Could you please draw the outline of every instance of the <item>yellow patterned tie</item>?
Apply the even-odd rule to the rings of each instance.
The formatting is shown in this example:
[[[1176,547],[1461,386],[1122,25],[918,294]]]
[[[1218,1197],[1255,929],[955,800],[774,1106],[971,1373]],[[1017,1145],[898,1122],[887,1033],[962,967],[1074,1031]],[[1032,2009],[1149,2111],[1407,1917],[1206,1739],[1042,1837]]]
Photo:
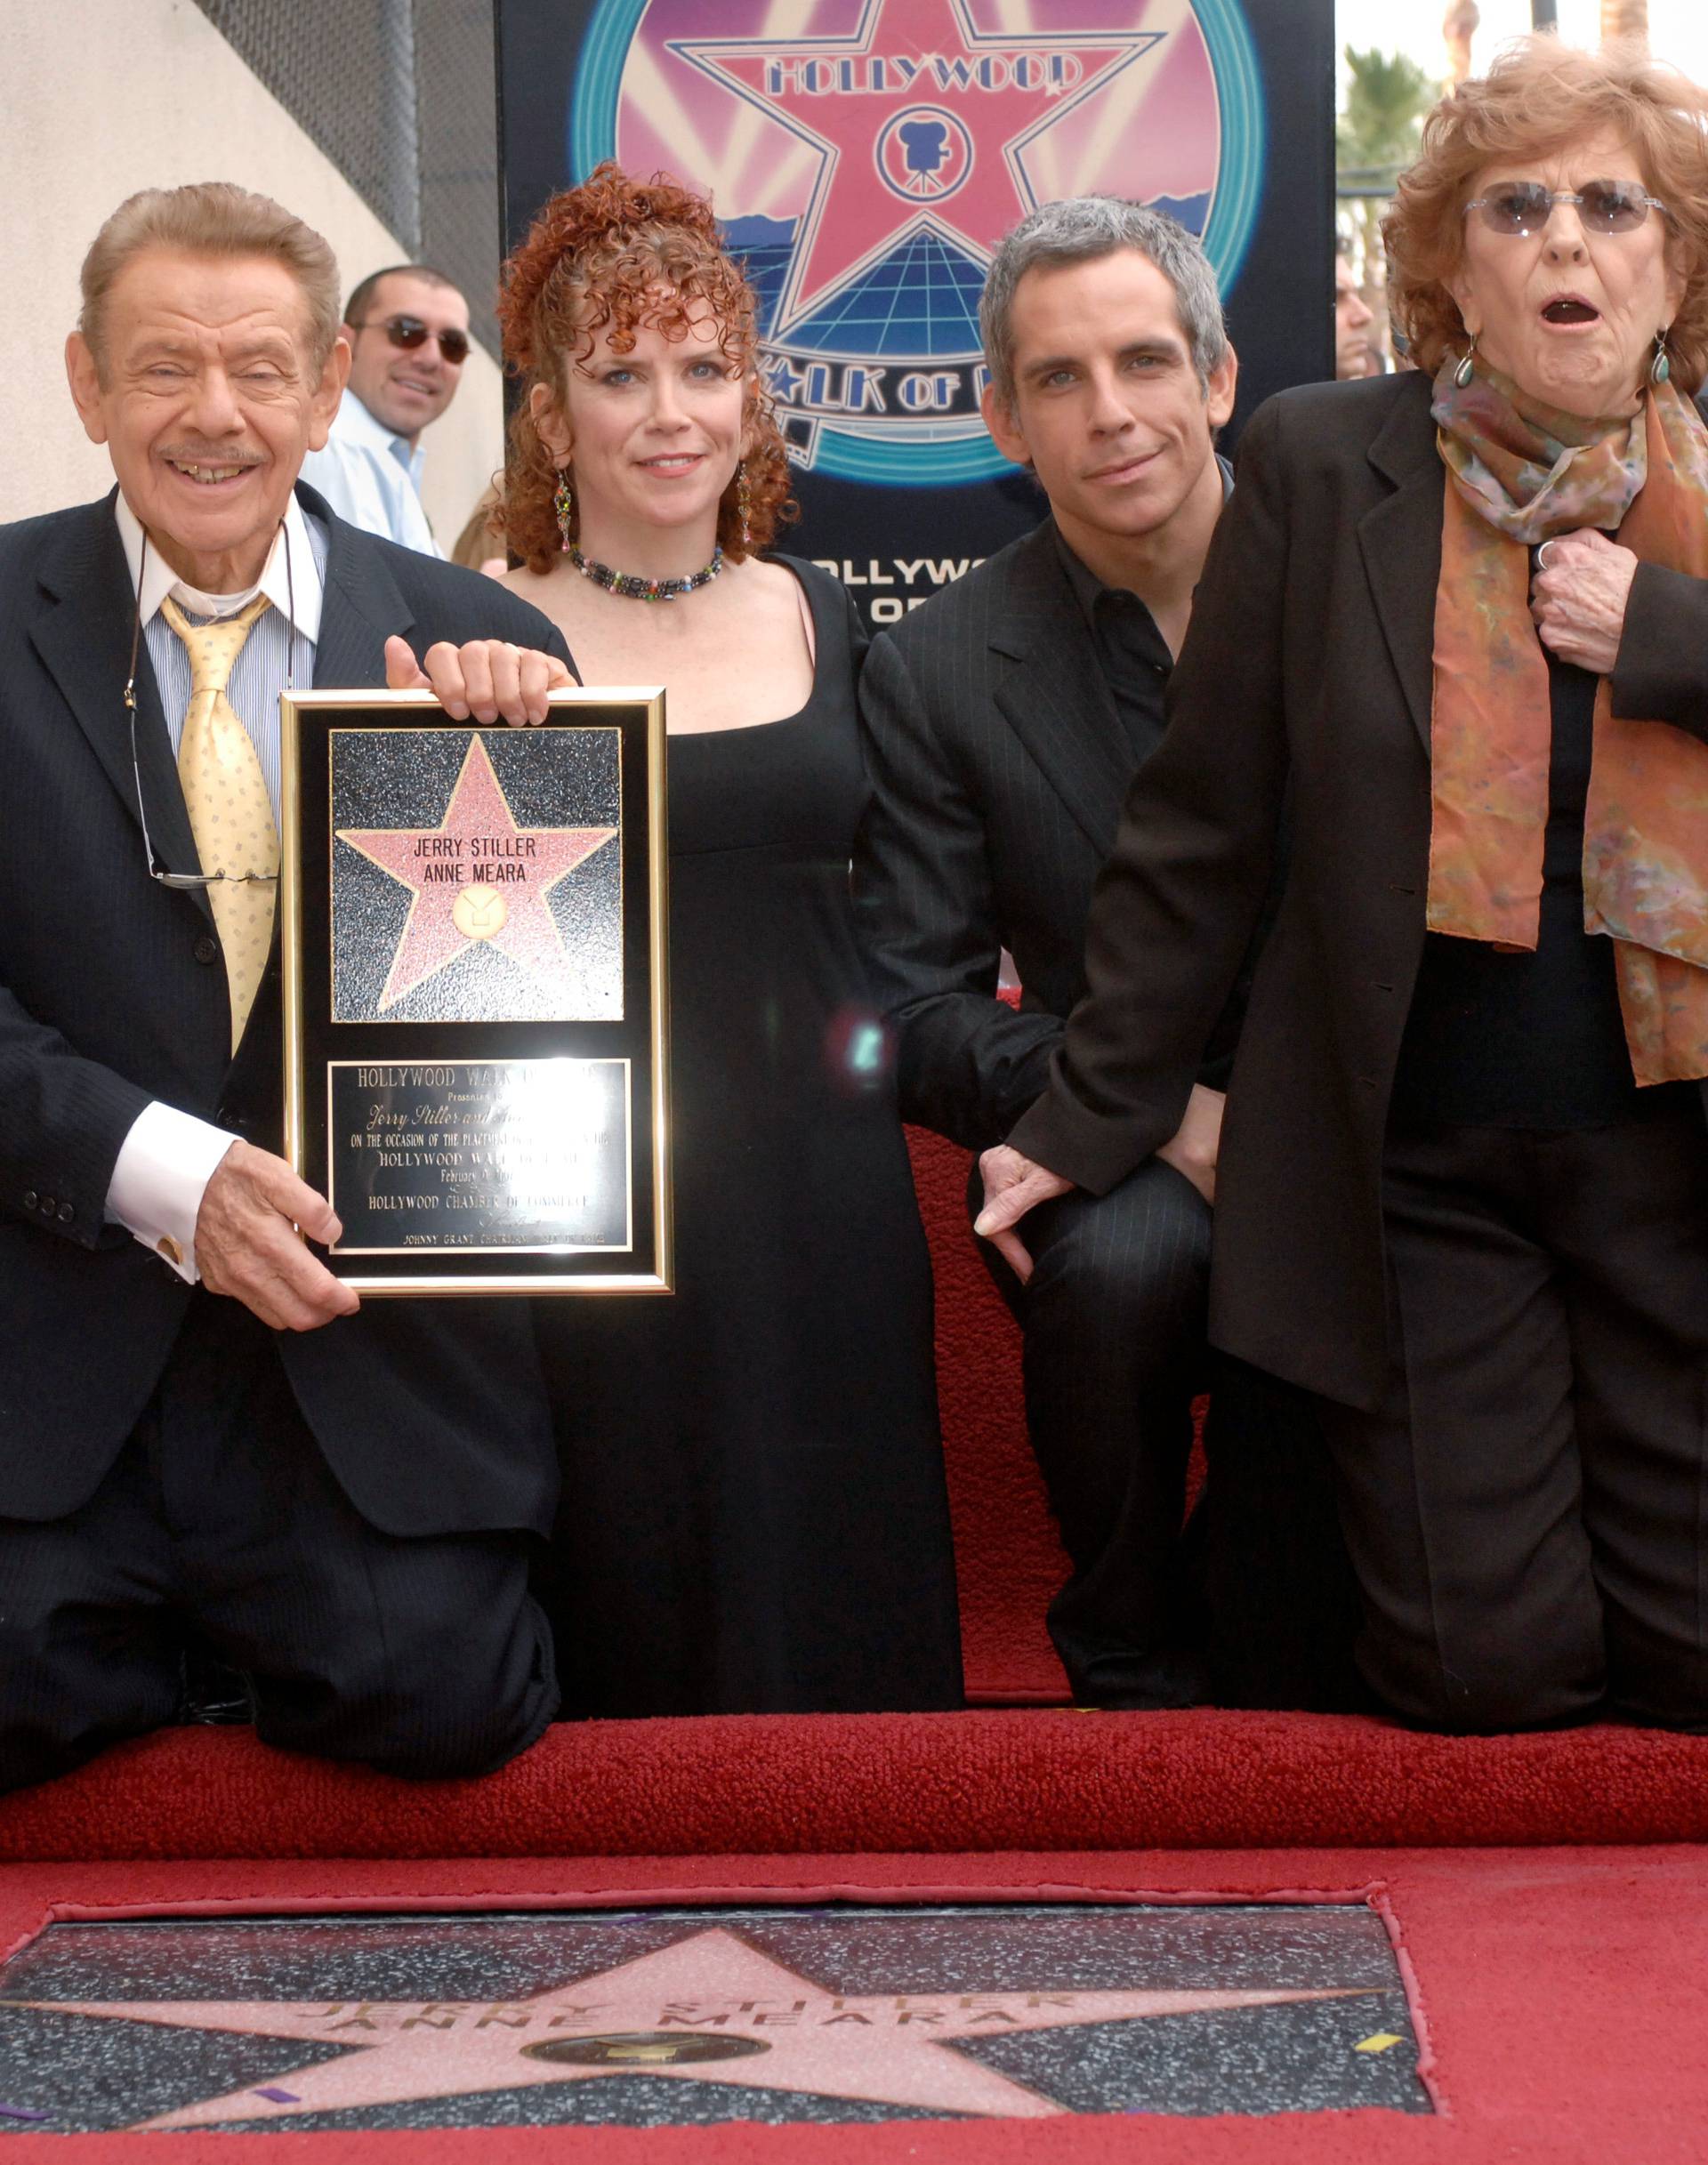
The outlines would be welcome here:
[[[223,951],[230,1005],[232,1052],[237,1050],[267,965],[272,938],[276,888],[271,880],[244,880],[244,873],[278,874],[279,852],[278,833],[264,776],[250,735],[225,696],[232,668],[254,624],[270,604],[260,594],[236,616],[193,626],[169,596],[161,611],[189,655],[192,686],[179,749],[180,779],[204,874],[225,873],[206,890]]]

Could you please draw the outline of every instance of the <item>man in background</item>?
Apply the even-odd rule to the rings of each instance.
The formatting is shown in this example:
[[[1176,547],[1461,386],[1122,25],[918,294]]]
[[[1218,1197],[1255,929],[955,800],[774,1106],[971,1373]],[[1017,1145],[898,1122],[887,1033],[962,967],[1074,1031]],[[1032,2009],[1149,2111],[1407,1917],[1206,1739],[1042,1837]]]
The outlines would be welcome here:
[[[302,475],[347,522],[421,551],[443,557],[421,503],[422,432],[447,411],[457,390],[470,350],[468,303],[452,280],[430,267],[404,265],[382,270],[361,281],[350,295],[341,332],[352,351],[349,379],[326,447],[306,456]]]
[[[1366,302],[1343,242],[1338,245],[1335,259],[1335,373],[1338,381],[1359,380],[1378,372],[1369,334],[1375,316]]]

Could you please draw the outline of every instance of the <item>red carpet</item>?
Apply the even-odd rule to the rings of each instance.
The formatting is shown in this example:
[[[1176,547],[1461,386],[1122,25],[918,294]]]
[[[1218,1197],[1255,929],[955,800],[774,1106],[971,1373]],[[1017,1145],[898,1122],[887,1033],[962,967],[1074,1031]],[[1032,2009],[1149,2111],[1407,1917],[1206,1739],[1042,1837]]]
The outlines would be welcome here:
[[[936,1298],[936,1346],[945,1462],[953,1517],[967,1696],[972,1705],[1059,1704],[1068,1698],[1067,1681],[1045,1629],[1043,1613],[1068,1572],[1027,1439],[1023,1410],[1019,1331],[988,1276],[970,1229],[965,1200],[971,1154],[921,1128],[906,1130],[914,1181],[931,1256]],[[1204,1472],[1200,1455],[1188,1478],[1188,1503]]]
[[[908,1130],[908,1146],[933,1266],[939,1400],[955,1536],[966,1682],[971,1703],[1059,1703],[1067,1695],[1067,1683],[1043,1626],[1044,1610],[1068,1572],[1027,1440],[1022,1404],[1019,1331],[979,1260],[964,1205],[971,1154],[922,1129]]]
[[[721,1719],[560,1726],[519,1764],[487,1782],[415,1786],[270,1752],[240,1730],[167,1731],[36,1791],[0,1799],[0,1950],[11,1949],[49,1918],[219,1906],[259,1911],[851,1898],[1084,1898],[1089,1891],[1242,1900],[1376,1894],[1401,1942],[1438,2113],[1426,2118],[1370,2112],[1238,2119],[1096,2117],[861,2126],[316,2134],[41,2137],[7,2129],[15,2158],[371,2161],[373,2165],[568,2157],[600,2165],[862,2165],[902,2158],[936,2165],[1702,2165],[1708,2137],[1708,1849],[1653,1846],[1708,1843],[1708,1740],[1615,1726],[1504,1740],[1423,1737],[1374,1720],[1258,1713],[1082,1715],[1036,1705],[958,1716]],[[1041,1616],[1063,1566],[1023,1435],[1015,1332],[964,1232],[964,1155],[915,1136],[915,1163],[937,1270],[946,1436],[972,1693],[987,1701],[1049,1701],[1063,1689]]]
[[[719,1718],[558,1726],[525,1759],[484,1782],[415,1784],[270,1751],[241,1730],[173,1730],[110,1752],[85,1770],[0,1801],[0,1860],[699,1855],[839,1850],[874,1852],[1689,1842],[1708,1840],[1708,1740],[1616,1726],[1515,1738],[1458,1739],[1415,1734],[1370,1718],[1207,1711],[1120,1716],[1031,1710],[954,1716]]]
[[[1349,1849],[1160,1855],[1014,1855],[941,1857],[769,1856],[586,1863],[549,1858],[507,1863],[34,1865],[0,1869],[0,1949],[8,1952],[56,1914],[85,1916],[167,1910],[485,1907],[880,1897],[1071,1898],[1375,1899],[1386,1912],[1406,1966],[1435,2115],[1360,2112],[1241,2118],[1086,2117],[820,2128],[744,2125],[681,2130],[579,2129],[337,2134],[12,2137],[5,2154],[20,2161],[181,2159],[440,2165],[441,2161],[572,2159],[596,2165],[871,2165],[906,2159],[932,2165],[1699,2165],[1708,2138],[1708,1868],[1699,1853],[1663,1849],[1432,1852]]]

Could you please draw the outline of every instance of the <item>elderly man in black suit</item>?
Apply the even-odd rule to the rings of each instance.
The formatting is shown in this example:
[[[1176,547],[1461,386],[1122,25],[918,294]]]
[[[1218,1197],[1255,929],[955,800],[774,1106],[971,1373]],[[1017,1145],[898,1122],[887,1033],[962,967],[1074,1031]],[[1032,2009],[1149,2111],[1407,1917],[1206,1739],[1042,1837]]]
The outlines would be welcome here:
[[[1068,1013],[1084,989],[1084,938],[1094,879],[1114,841],[1128,783],[1163,736],[1163,697],[1229,480],[1213,444],[1234,404],[1236,371],[1213,274],[1196,239],[1166,215],[1113,198],[1084,197],[1043,205],[1008,235],[993,262],[980,310],[988,366],[986,420],[1000,448],[1035,474],[1050,503],[1043,523],[875,640],[863,674],[862,704],[874,796],[856,866],[857,893],[882,998],[896,1030],[904,1113],[977,1151],[999,1142],[1043,1086]],[[1049,1613],[1051,1633],[1078,1699],[1108,1707],[1188,1704],[1203,1684],[1183,1627],[1179,1545],[1192,1396],[1203,1387],[1211,1215],[1224,1063],[1213,1047],[1179,1133],[1108,1196],[1066,1195],[1031,1227],[1029,1280],[997,1274],[1023,1324],[1028,1426],[1074,1569]],[[1012,951],[1024,990],[1018,1012],[996,997],[1003,948]]]
[[[386,1302],[365,1309],[304,1243],[336,1236],[331,1208],[283,1163],[275,891],[279,694],[289,683],[431,688],[455,719],[540,720],[549,688],[571,680],[557,632],[492,583],[354,531],[296,480],[305,451],[324,442],[346,373],[335,262],[320,237],[267,199],[218,183],[133,197],[104,226],[83,267],[84,310],[66,358],[85,430],[110,451],[118,487],[103,501],[0,529],[0,744],[12,845],[0,863],[0,1787],[41,1779],[174,1715],[187,1630],[244,1673],[263,1740],[415,1775],[477,1773],[535,1740],[557,1703],[550,1638],[525,1586],[528,1537],[550,1526],[555,1485],[551,1436],[522,1306]]]

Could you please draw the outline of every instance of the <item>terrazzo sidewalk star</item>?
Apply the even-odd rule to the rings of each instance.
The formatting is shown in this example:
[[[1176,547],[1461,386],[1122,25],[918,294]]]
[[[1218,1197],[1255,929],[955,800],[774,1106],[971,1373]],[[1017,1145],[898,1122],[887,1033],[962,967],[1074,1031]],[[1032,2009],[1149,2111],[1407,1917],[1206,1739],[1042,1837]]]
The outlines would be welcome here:
[[[567,996],[573,985],[568,953],[548,901],[551,889],[616,835],[616,827],[525,828],[519,825],[479,735],[474,733],[444,817],[436,829],[337,829],[338,836],[413,892],[410,913],[390,969],[379,1005],[382,1012],[395,1006],[415,987],[480,942],[507,954],[541,984]]]
[[[1051,2117],[1070,2109],[953,2050],[957,2037],[1039,2031],[1129,2019],[1345,1997],[1367,1988],[1043,1992],[926,1996],[834,1995],[723,1929],[713,1928],[612,1969],[518,2003],[14,2002],[52,2012],[361,2047],[342,2057],[290,2073],[294,2094],[246,2089],[139,2123],[147,2131],[258,2121],[257,2099],[270,2105],[270,2118],[639,2072],[1012,2119]],[[709,2031],[743,2012],[767,2035]]]

